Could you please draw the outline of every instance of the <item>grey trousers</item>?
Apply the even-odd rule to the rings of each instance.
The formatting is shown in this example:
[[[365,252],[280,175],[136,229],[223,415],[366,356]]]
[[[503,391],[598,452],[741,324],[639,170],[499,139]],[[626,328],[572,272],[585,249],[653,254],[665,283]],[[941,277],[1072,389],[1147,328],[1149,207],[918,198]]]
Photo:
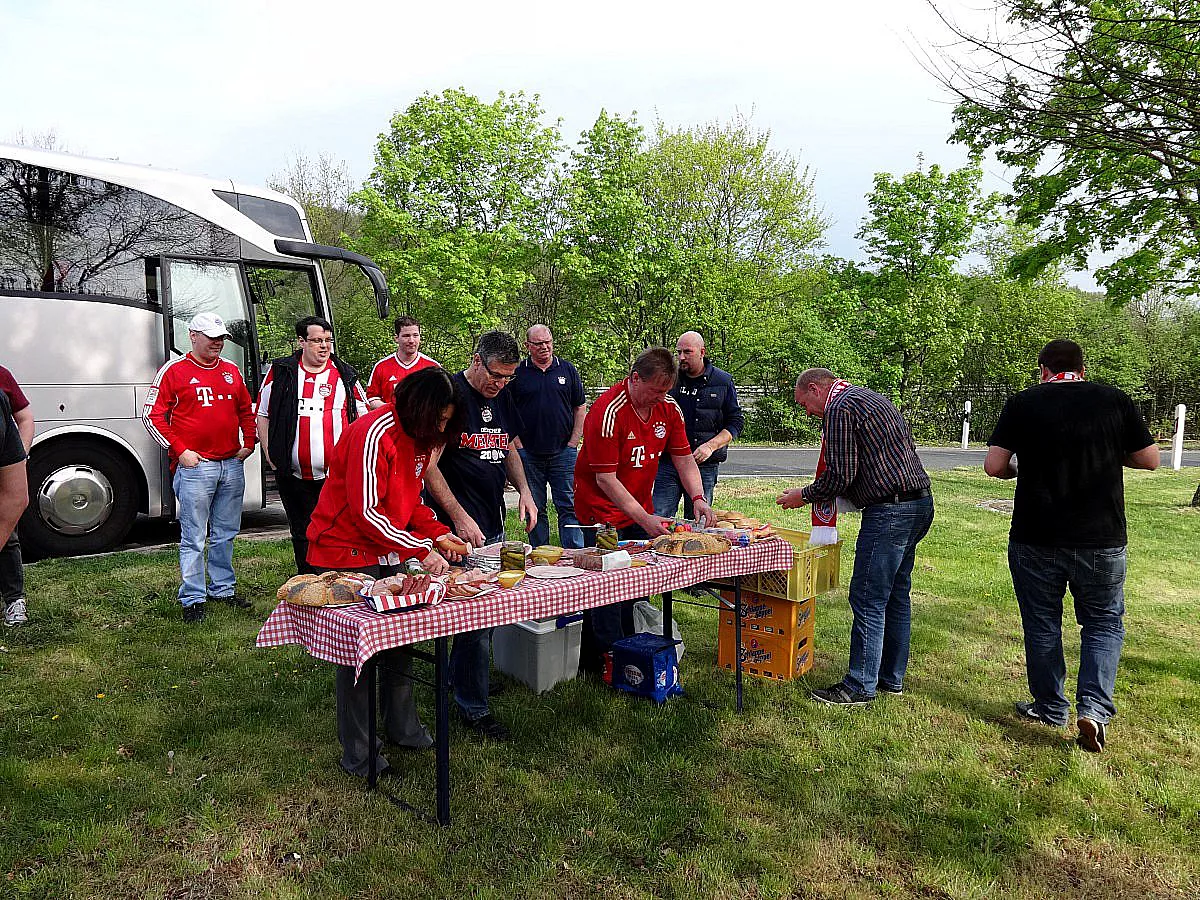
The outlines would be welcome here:
[[[407,748],[422,750],[433,746],[433,739],[419,720],[413,696],[413,682],[405,676],[411,674],[413,657],[406,649],[398,648],[380,653],[374,660],[377,670],[377,690],[381,714],[376,739],[376,772],[381,773],[388,769],[389,763],[379,751],[385,734],[391,743]],[[369,698],[365,675],[355,684],[353,666],[338,666],[336,676],[337,728],[342,750],[341,767],[353,775],[367,777],[369,768],[368,737]]]

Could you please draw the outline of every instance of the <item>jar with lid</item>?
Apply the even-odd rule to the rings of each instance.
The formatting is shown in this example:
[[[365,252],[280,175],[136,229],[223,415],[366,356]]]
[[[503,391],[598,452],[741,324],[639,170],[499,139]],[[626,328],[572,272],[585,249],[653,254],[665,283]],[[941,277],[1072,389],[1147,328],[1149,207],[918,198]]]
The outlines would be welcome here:
[[[501,571],[524,571],[526,566],[525,547],[524,543],[520,541],[507,541],[502,544],[500,555]]]
[[[597,534],[596,545],[599,549],[606,551],[615,551],[618,546],[618,531],[615,527],[605,524],[599,530]]]

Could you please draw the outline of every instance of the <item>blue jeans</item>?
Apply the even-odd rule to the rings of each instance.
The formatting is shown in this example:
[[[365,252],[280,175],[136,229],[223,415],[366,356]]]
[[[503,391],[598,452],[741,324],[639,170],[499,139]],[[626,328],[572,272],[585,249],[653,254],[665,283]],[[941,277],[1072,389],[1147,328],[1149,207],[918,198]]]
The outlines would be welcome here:
[[[458,634],[454,638],[449,660],[449,673],[455,701],[467,721],[475,721],[489,714],[488,700],[490,684],[490,666],[492,627]],[[505,535],[501,533],[485,539],[486,545],[505,540]]]
[[[863,509],[861,526],[856,545],[853,573],[849,589],[849,604],[853,613],[850,646],[849,670],[842,684],[851,692],[873,697],[879,684],[894,690],[901,690],[908,663],[911,626],[911,578],[917,544],[928,533],[935,515],[932,496],[906,502],[874,504]]]
[[[1081,629],[1081,648],[1076,697],[1076,714],[1106,724],[1115,714],[1113,691],[1123,641],[1124,585],[1126,570],[1126,547],[1087,549],[1045,547],[1009,542],[1008,558],[1014,589],[1022,617],[1028,683],[1036,711],[1049,721],[1066,725],[1070,707],[1064,693],[1066,671],[1062,639],[1063,598],[1068,585],[1074,600],[1075,618]]]
[[[547,544],[549,539],[549,523],[546,515],[547,505],[547,487],[549,486],[557,513],[559,543],[564,548],[582,548],[584,535],[580,529],[563,527],[578,524],[574,509],[573,487],[574,469],[578,452],[575,448],[565,447],[558,454],[544,455],[531,453],[524,448],[519,451],[528,485],[538,512],[538,522],[529,534],[529,542],[535,546]]]
[[[604,654],[610,651],[614,642],[634,635],[633,608],[640,598],[632,598],[583,611],[581,634],[580,669],[598,674],[603,670]],[[620,540],[643,539],[648,536],[641,526],[635,524],[617,530]],[[588,530],[585,540],[588,546],[595,546],[596,530]]]
[[[653,502],[656,515],[664,517],[675,517],[679,506],[680,498],[684,500],[684,517],[690,519],[695,517],[691,498],[684,489],[677,470],[670,456],[665,454],[660,461],[653,488]],[[711,505],[714,488],[718,477],[719,463],[706,463],[698,465],[705,499]]]
[[[202,460],[193,469],[178,465],[172,479],[177,502],[177,516],[181,527],[180,550],[181,585],[178,596],[184,608],[205,602],[207,596],[226,597],[233,595],[236,581],[232,563],[233,541],[240,530],[245,481],[244,463],[236,457],[221,461]],[[206,590],[205,570],[206,543],[208,586]]]

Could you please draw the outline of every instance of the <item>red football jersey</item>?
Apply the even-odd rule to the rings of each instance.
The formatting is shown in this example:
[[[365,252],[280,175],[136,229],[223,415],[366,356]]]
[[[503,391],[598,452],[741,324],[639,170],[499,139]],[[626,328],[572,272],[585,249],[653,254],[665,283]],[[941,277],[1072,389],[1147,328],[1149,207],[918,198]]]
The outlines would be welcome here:
[[[379,398],[386,404],[391,404],[397,384],[407,376],[426,368],[435,367],[439,365],[435,360],[419,352],[411,364],[405,366],[394,353],[376,363],[368,380],[367,395],[369,399]]]
[[[297,366],[299,419],[294,443],[291,451],[293,470],[303,480],[319,480],[324,478],[334,447],[347,423],[347,401],[345,385],[331,359],[320,373],[310,373],[301,365]],[[273,366],[262,385],[257,406],[259,416],[267,419],[273,385]],[[357,415],[364,415],[367,411],[365,394],[360,383],[356,380],[354,401],[357,405]]]
[[[605,523],[618,527],[633,525],[632,520],[614,504],[597,484],[596,473],[616,472],[620,482],[647,512],[653,512],[653,485],[660,460],[664,453],[689,456],[691,452],[681,411],[673,397],[668,396],[653,407],[644,422],[635,411],[627,390],[627,378],[609,389],[593,403],[585,419],[584,434],[575,469],[575,510],[581,524]]]
[[[179,456],[184,450],[191,449],[205,459],[220,460],[232,458],[241,448],[252,449],[257,439],[252,402],[238,367],[225,359],[219,359],[211,366],[205,366],[189,353],[182,357],[168,361],[158,372],[145,400],[142,412],[143,423],[153,438],[168,451],[172,471]]]

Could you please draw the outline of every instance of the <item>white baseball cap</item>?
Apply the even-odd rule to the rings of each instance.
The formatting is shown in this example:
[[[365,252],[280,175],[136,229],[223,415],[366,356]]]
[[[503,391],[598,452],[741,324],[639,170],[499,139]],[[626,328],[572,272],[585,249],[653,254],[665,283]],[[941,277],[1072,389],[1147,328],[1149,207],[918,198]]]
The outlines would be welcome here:
[[[199,313],[191,319],[188,325],[188,331],[201,333],[212,339],[231,336],[222,318],[214,313]]]

